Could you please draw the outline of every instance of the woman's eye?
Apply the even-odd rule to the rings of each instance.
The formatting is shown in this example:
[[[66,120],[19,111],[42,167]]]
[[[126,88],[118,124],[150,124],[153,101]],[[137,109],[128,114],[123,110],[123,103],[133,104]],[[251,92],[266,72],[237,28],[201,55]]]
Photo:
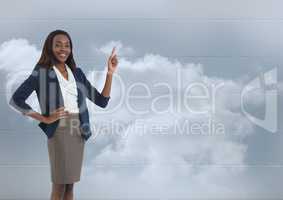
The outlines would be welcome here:
[[[55,47],[63,47],[60,45],[56,44]],[[71,46],[69,45],[64,46],[67,48],[68,48]]]

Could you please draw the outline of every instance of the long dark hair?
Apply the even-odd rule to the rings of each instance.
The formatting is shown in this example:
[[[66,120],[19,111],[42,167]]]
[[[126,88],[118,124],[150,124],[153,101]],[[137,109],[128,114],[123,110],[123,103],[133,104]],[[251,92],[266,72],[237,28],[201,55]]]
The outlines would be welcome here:
[[[48,68],[53,66],[53,65],[57,63],[57,60],[54,55],[52,49],[52,45],[54,37],[59,34],[62,34],[68,37],[70,44],[71,52],[67,59],[65,63],[73,70],[76,68],[76,64],[73,57],[73,53],[72,51],[73,47],[70,35],[65,31],[61,30],[56,30],[49,33],[49,34],[46,39],[42,50],[41,56],[38,62],[37,61],[37,65],[40,65]]]

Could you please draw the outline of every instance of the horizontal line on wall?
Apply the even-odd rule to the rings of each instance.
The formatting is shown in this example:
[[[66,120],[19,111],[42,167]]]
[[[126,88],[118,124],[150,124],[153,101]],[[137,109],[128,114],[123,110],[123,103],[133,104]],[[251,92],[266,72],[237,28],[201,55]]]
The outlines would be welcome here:
[[[179,197],[177,194],[175,198],[169,191],[169,197],[164,198],[162,195],[167,194],[162,192],[161,198],[155,195],[152,195],[153,197],[146,195],[144,196],[146,197],[139,197],[141,196],[139,192],[136,193],[138,197],[133,197],[131,194],[129,198],[128,196],[128,192],[119,195],[121,197],[105,197],[105,195],[97,195],[97,197],[92,197],[78,198],[78,200],[158,200],[162,199],[171,200],[283,200],[283,198],[279,197],[273,198],[275,197],[262,197],[263,192],[254,193],[247,193],[243,199],[241,193],[239,197],[235,196],[231,197],[232,196],[223,198],[221,195],[215,195],[218,197],[202,197],[204,193],[197,193],[199,197],[194,197],[190,196],[186,197]],[[50,200],[46,198],[35,198],[31,197],[27,198],[21,196],[20,199],[23,200]],[[0,200],[19,200],[19,198],[0,198]],[[248,197],[248,194],[256,195],[254,196],[256,197]],[[220,192],[217,194],[221,194]],[[181,194],[183,193],[178,193]]]
[[[150,52],[152,53],[147,53],[143,55],[131,55],[133,56],[127,55],[129,56],[121,55],[117,54],[117,58],[135,58],[142,59],[146,56],[151,56],[149,55],[155,56],[159,56],[165,58],[203,58],[222,59],[227,59],[225,58],[232,59],[253,59],[258,58],[272,58],[276,57],[281,58],[280,55],[167,55],[156,53],[154,53]],[[80,61],[80,62],[85,61],[93,61],[101,59],[107,59],[108,57],[108,55],[98,57],[96,56],[90,57],[86,57],[76,56],[75,54],[74,59]],[[100,64],[104,61],[100,60],[100,61],[96,63]],[[29,68],[25,69],[27,70],[31,69]],[[76,64],[79,66],[80,66],[80,64]],[[35,63],[34,65],[31,66],[35,66]]]
[[[198,167],[221,167],[219,168],[227,167],[240,168],[247,167],[251,168],[255,167],[259,167],[270,168],[268,167],[275,168],[282,168],[283,164],[187,164],[181,163],[183,164],[173,163],[138,163],[134,164],[128,163],[122,164],[118,163],[115,163],[111,164],[90,164],[87,166],[83,166],[83,168],[93,168],[93,166],[99,167],[99,166],[103,167],[107,166],[108,167],[123,167],[142,166],[150,165],[161,166],[179,166]],[[23,167],[30,168],[34,167],[39,168],[50,168],[49,164],[18,164],[0,164],[0,168],[12,167],[15,168],[21,168]]]
[[[224,197],[226,198],[218,197],[218,195],[215,199],[215,197],[197,197],[195,198],[190,196],[186,197],[167,197],[164,199],[169,200],[283,200],[282,198],[277,198],[279,197],[273,198],[275,197],[270,197],[266,198],[262,197],[262,193],[258,192],[260,193],[251,193],[256,196],[254,197],[247,197],[247,196],[243,198],[244,197],[228,197],[230,198]],[[124,193],[124,197],[116,197],[114,198],[101,196],[97,197],[85,198],[79,198],[79,200],[156,200],[163,199],[165,198],[153,197],[133,197],[131,195],[129,199],[128,194],[129,193]],[[25,198],[21,196],[21,200],[48,200],[50,199],[42,198]],[[0,197],[0,200],[17,200],[20,198],[5,198],[1,199]],[[202,196],[203,194],[198,193],[198,195]],[[140,196],[139,192],[138,194],[137,192],[137,196]]]
[[[134,58],[139,57],[137,58],[142,58],[147,55],[160,56],[162,57],[179,58],[187,57],[192,58],[190,57],[196,58],[200,57],[201,58],[255,58],[276,57],[280,57],[280,55],[267,55],[269,56],[263,55],[167,55],[156,53],[154,53],[150,52],[152,53],[147,53],[143,55],[123,55],[119,56],[117,53],[117,57],[124,58]],[[84,57],[77,55],[79,56],[73,56],[77,59],[83,60],[96,59],[100,58],[100,59],[108,57],[108,55],[103,56],[99,57],[93,56],[95,57]]]
[[[283,21],[283,18],[269,17],[203,17],[205,18],[199,17],[98,17],[78,18],[43,18],[45,17],[39,18],[22,18],[18,17],[16,18],[0,18],[0,21],[6,21],[4,20],[11,21],[15,20],[18,21],[100,21],[98,20],[105,21],[137,21],[135,20],[144,21],[173,21],[177,20],[188,21]]]
[[[277,95],[277,94],[276,90],[280,89],[275,85],[270,89],[263,90],[265,89],[263,88],[256,88],[248,90],[253,96],[258,95],[262,96],[264,94],[268,96],[270,96]],[[245,87],[241,88],[240,88],[238,92],[237,91],[233,92],[229,92],[229,95],[241,95],[243,89],[244,91]],[[205,83],[203,84],[209,85],[211,84],[200,81],[193,81],[189,83]],[[11,94],[14,92],[0,91],[0,94]],[[223,87],[223,89],[226,93],[225,89],[229,89],[230,88],[225,88],[225,84]],[[161,92],[157,94],[163,95],[161,94],[168,94],[166,93]],[[159,81],[162,83],[167,83],[164,81]],[[152,94],[156,94],[158,92],[152,92]],[[263,92],[268,91],[268,93],[266,94]],[[180,89],[187,89],[185,88],[177,88]],[[219,89],[219,92],[221,92],[221,89]],[[222,83],[220,80],[219,83]],[[152,84],[151,82],[148,84]],[[192,97],[196,97],[194,96],[192,95]],[[174,95],[172,96],[177,96],[175,95]],[[134,81],[133,83],[135,83]],[[153,96],[152,98],[154,98]],[[0,130],[1,132],[1,128]]]

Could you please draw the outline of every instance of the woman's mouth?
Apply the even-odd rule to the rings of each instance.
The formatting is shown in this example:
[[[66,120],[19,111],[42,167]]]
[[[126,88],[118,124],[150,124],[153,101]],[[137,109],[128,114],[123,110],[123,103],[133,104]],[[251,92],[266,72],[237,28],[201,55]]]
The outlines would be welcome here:
[[[67,58],[67,54],[63,53],[61,53],[57,55],[62,59],[66,59]]]

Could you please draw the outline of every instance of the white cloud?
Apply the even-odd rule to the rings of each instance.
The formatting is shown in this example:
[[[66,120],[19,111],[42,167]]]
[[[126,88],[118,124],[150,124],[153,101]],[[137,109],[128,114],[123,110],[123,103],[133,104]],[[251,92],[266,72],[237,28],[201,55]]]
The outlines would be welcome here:
[[[99,48],[95,48],[95,51],[98,53],[107,54],[105,55],[110,55],[112,51],[113,47],[116,47],[116,53],[117,51],[120,56],[130,56],[134,55],[135,52],[134,51],[131,47],[125,47],[122,43],[121,41],[111,41]]]
[[[28,77],[35,66],[35,64],[39,58],[41,51],[37,50],[35,46],[31,44],[25,39],[20,38],[18,39],[13,39],[2,43],[0,47],[0,70],[1,70],[7,73],[6,80],[6,102],[8,103],[14,89]],[[40,111],[40,109],[35,92],[33,92],[27,101],[36,111]],[[33,119],[27,118],[31,121]]]
[[[109,108],[91,122],[99,121],[109,128],[107,132],[96,137],[93,145],[104,144],[101,153],[88,162],[88,167],[85,172],[84,181],[80,190],[82,195],[87,198],[94,197],[125,198],[160,197],[201,197],[227,197],[233,195],[240,198],[249,188],[240,191],[234,188],[241,187],[238,177],[244,177],[247,146],[241,142],[244,137],[253,132],[253,125],[242,115],[238,104],[240,100],[231,95],[231,90],[240,91],[243,83],[214,77],[210,78],[205,75],[201,64],[187,63],[181,63],[175,60],[170,60],[165,57],[148,53],[144,57],[131,61],[125,57],[120,57],[117,75],[122,80],[122,84],[114,77]],[[162,114],[157,114],[151,110],[153,100],[161,95],[165,95],[172,91],[173,100],[169,98],[159,102],[161,106],[167,105],[170,100],[175,108],[179,102],[175,99],[178,93],[184,94],[186,87],[197,82],[207,86],[208,92],[212,92],[212,84],[225,84],[219,91],[215,104],[216,113],[212,118],[210,109],[205,114],[199,115],[189,112],[181,102],[179,110],[174,109]],[[147,114],[140,115],[131,111],[127,105],[127,90],[137,82],[144,83],[150,94],[150,98],[142,100],[132,100],[132,106],[150,110]],[[224,134],[210,133],[211,130],[204,128],[202,134],[197,133],[193,134],[189,129],[181,131],[175,129],[178,125],[182,126],[188,122],[208,128],[209,119],[213,120],[225,127]],[[204,101],[198,99],[197,102],[191,104],[193,109],[211,108],[212,95]],[[111,120],[125,125],[123,130],[116,130],[111,127]],[[155,85],[162,82],[170,86],[172,90],[165,90]],[[201,95],[204,90],[196,87],[190,93]],[[114,113],[108,114],[120,101],[124,102]],[[94,184],[92,191],[83,188],[83,184],[88,185]],[[162,126],[166,127],[161,133],[156,132],[156,126]],[[145,90],[134,89],[139,94],[146,95]],[[100,84],[104,82],[103,76],[95,83]],[[95,108],[91,115],[96,115]],[[110,139],[105,144],[105,138]],[[123,87],[125,92],[121,93]]]

